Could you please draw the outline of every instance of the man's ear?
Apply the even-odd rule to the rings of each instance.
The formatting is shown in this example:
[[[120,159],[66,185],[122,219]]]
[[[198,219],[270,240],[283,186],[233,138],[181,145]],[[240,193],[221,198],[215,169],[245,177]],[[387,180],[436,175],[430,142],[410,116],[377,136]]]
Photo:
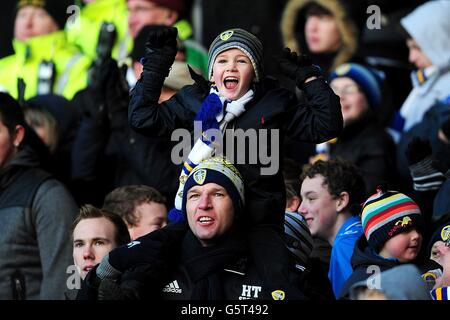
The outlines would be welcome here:
[[[166,17],[166,21],[170,27],[171,26],[178,20],[178,14],[177,12],[172,10],[168,10],[168,12]]]
[[[297,196],[295,196],[287,200],[286,210],[292,212],[297,212],[298,209],[300,205],[301,201],[299,197]]]
[[[336,209],[339,214],[341,212],[348,206],[349,202],[349,196],[348,192],[343,191],[338,197],[336,205]]]
[[[25,129],[24,127],[20,125],[16,125],[15,129],[14,130],[13,141],[13,145],[18,148],[23,141],[25,136]]]

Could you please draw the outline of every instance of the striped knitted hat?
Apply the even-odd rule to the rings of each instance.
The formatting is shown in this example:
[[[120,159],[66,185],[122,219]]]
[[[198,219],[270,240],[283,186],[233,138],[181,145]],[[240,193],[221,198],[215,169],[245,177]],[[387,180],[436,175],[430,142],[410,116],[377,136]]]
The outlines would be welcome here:
[[[256,36],[245,30],[238,28],[227,30],[218,35],[212,43],[209,49],[208,56],[208,78],[211,78],[213,71],[213,65],[217,56],[224,51],[233,48],[239,49],[247,55],[251,62],[256,76],[256,82],[261,80],[263,69],[263,47],[261,41]]]
[[[377,193],[368,198],[364,204],[361,217],[362,224],[364,233],[370,246],[374,249],[378,251],[386,241],[398,234],[414,228],[421,230],[422,226],[422,219],[420,210],[416,203],[410,198],[403,194],[395,191],[386,191],[378,186]]]
[[[309,260],[309,258],[313,249],[313,239],[310,232],[309,228],[304,218],[299,213],[293,212],[285,212],[284,230],[285,232],[284,237],[286,245],[290,251],[296,263],[302,266],[305,266]]]

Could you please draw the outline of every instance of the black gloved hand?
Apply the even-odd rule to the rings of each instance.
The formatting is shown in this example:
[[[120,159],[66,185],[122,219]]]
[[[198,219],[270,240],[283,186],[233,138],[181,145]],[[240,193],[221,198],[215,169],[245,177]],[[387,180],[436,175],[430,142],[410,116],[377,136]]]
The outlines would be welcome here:
[[[107,120],[107,114],[105,106],[107,94],[107,85],[110,80],[111,74],[117,67],[116,61],[111,58],[107,58],[105,59],[98,59],[93,63],[89,72],[89,83],[86,88],[78,93],[74,98],[76,105],[79,105],[83,116],[91,119],[95,118],[100,121],[104,121]]]
[[[105,105],[108,113],[109,122],[111,130],[120,130],[128,126],[128,119],[129,91],[129,87],[125,77],[126,69],[125,65],[121,68],[119,68],[116,63],[115,66],[112,66],[111,71],[106,83]]]
[[[299,88],[303,88],[305,80],[309,78],[314,76],[318,77],[321,76],[321,71],[319,67],[312,64],[310,57],[304,54],[299,56],[296,52],[291,52],[290,48],[285,48],[281,54],[274,57],[279,66],[281,72],[290,78],[294,80]]]
[[[175,27],[171,27],[155,25],[149,32],[146,44],[145,45],[145,57],[143,64],[144,71],[155,72],[167,77],[176,55],[177,51],[177,37],[178,31]]]
[[[115,249],[108,253],[109,260],[109,264],[115,269],[122,272],[139,264],[144,263],[151,263],[153,264],[161,259],[164,261],[170,258],[171,253],[181,244],[181,241],[188,229],[187,222],[186,223],[170,224],[160,229],[150,233],[135,240],[140,243],[132,246],[122,246]],[[101,265],[105,262],[102,260]]]
[[[406,157],[408,161],[409,165],[411,165],[415,164],[424,159],[432,154],[432,149],[429,141],[428,140],[424,140],[418,137],[414,137],[410,143],[409,143],[405,152]]]

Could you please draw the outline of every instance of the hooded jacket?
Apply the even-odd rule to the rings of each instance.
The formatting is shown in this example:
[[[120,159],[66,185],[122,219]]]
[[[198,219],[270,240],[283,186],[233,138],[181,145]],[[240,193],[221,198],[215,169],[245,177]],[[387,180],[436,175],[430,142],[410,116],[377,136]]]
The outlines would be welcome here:
[[[448,18],[450,14],[450,2],[445,0],[440,0],[436,1],[430,1],[419,7],[400,21],[402,25],[413,39],[417,42],[421,49],[431,61],[433,65],[425,69],[425,74],[428,78],[420,84],[419,81],[415,81],[416,76],[414,71],[412,75],[413,83],[414,87],[400,109],[400,114],[406,120],[402,131],[408,131],[416,124],[421,121],[424,115],[436,102],[441,101],[450,95],[450,32],[450,22]]]
[[[376,254],[373,249],[369,246],[367,240],[363,234],[356,243],[351,261],[353,272],[344,285],[339,295],[339,299],[345,298],[349,295],[349,291],[353,284],[367,279],[377,272],[382,272],[401,264],[397,259],[386,259]]]
[[[61,183],[51,178],[50,174],[38,169],[39,163],[32,149],[28,147],[24,147],[9,164],[0,169],[0,299],[4,300],[17,299],[63,299],[63,293],[66,287],[67,267],[73,263],[72,256],[72,249],[69,239],[71,225],[77,212],[77,208],[71,196]]]
[[[304,11],[308,5],[313,3],[317,4],[331,12],[336,20],[337,26],[341,36],[342,44],[338,51],[332,54],[324,55],[325,63],[329,63],[329,65],[318,63],[322,68],[326,72],[336,69],[340,65],[350,60],[356,53],[360,36],[360,29],[362,12],[358,4],[343,0],[290,0],[286,5],[282,16],[281,27],[284,45],[297,53],[307,53],[311,55],[313,61],[317,63],[315,55],[310,53],[308,50],[304,34],[304,26],[306,21],[303,17]]]
[[[48,34],[31,38],[24,42],[17,39],[13,40],[14,54],[0,60],[0,87],[10,93],[14,98],[18,98],[17,82],[18,78],[23,78],[26,85],[25,94],[25,99],[28,99],[38,94],[38,83],[39,67],[42,61],[51,61],[55,64],[56,74],[55,82],[53,86],[53,94],[63,95],[66,99],[72,99],[76,92],[84,88],[87,84],[87,72],[92,60],[81,54],[74,46],[67,43],[64,31],[57,31]]]

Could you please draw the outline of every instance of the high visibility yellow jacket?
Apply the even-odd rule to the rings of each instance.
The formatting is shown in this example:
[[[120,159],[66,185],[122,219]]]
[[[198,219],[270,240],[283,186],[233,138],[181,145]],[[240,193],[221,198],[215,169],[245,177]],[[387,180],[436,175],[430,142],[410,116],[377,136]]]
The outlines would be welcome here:
[[[120,62],[125,60],[132,48],[133,44],[132,38],[128,33],[128,13],[126,4],[126,0],[99,0],[87,4],[81,9],[79,17],[73,16],[73,19],[69,18],[65,28],[68,41],[76,46],[86,55],[92,59],[96,59],[96,52],[100,30],[103,22],[110,22],[115,25],[117,33],[117,38],[112,53],[113,58]]]
[[[25,95],[25,100],[34,96],[38,93],[38,88],[39,68],[42,61],[52,61],[55,66],[56,75],[53,87],[53,93],[58,94],[70,99],[80,90],[85,88],[87,84],[88,74],[88,70],[92,62],[76,48],[67,43],[64,31],[58,31],[52,33],[31,38],[24,42],[14,39],[13,46],[15,53],[0,60],[0,88],[10,93],[13,97],[18,98],[18,90],[17,88],[18,78],[22,78],[26,84]]]

